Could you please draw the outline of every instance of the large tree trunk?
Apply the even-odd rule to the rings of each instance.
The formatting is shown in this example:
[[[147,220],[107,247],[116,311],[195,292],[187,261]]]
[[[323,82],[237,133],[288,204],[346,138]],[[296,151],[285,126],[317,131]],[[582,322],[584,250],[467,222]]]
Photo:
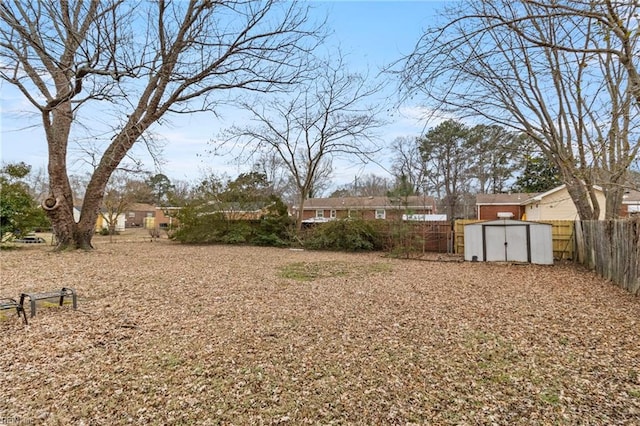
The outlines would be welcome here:
[[[52,224],[54,236],[57,242],[56,250],[79,249],[88,250],[94,248],[91,243],[103,198],[104,190],[111,175],[143,130],[148,127],[148,123],[140,124],[130,123],[127,129],[118,135],[107,149],[100,163],[94,172],[87,187],[83,201],[78,222],[76,222],[73,213],[74,203],[72,190],[68,180],[66,164],[67,141],[72,120],[72,114],[69,102],[64,102],[54,108],[53,113],[43,113],[49,149],[50,194],[43,204]]]
[[[622,185],[615,183],[609,183],[604,186],[604,190],[606,198],[605,220],[611,220],[619,218],[624,194],[624,188]]]
[[[591,196],[584,183],[577,179],[571,179],[569,180],[565,180],[568,193],[569,193],[576,208],[580,220],[598,220],[599,212],[599,208],[597,208],[597,214],[591,202]]]
[[[299,206],[296,219],[296,232],[298,236],[301,234],[302,227],[303,213],[305,197],[306,196],[302,195],[299,200],[298,206]]]
[[[49,195],[42,204],[51,222],[56,243],[56,249],[61,250],[72,248],[90,249],[93,226],[87,230],[78,226],[74,219],[74,206],[73,193],[68,179],[66,154],[69,135],[73,118],[72,108],[70,101],[64,101],[42,112],[43,125],[47,138],[48,149]],[[64,90],[64,83],[59,83],[60,91]]]

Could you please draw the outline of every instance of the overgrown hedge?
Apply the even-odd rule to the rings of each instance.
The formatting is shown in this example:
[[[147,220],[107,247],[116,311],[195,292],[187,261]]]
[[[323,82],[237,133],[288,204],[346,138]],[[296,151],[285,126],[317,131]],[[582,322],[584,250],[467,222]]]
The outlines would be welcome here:
[[[304,247],[313,250],[329,250],[353,252],[360,251],[380,251],[383,247],[383,241],[380,230],[379,221],[367,221],[359,219],[344,219],[314,225],[306,230],[303,236]]]
[[[279,204],[273,209],[257,220],[230,220],[222,213],[217,212],[211,213],[204,212],[198,207],[187,207],[181,210],[179,217],[181,225],[173,235],[173,239],[184,243],[201,244],[244,244],[281,247],[290,245],[290,231],[292,224],[284,206],[284,212]]]
[[[183,208],[179,217],[181,226],[173,235],[174,239],[183,243],[200,244],[242,244],[281,247],[300,245],[307,249],[314,250],[324,250],[354,252],[363,251],[378,251],[383,249],[385,245],[383,227],[380,221],[366,221],[358,219],[339,220],[321,224],[315,224],[305,228],[298,238],[294,238],[293,223],[285,212],[279,211],[266,215],[259,220],[229,220],[221,213],[203,213],[199,208]]]

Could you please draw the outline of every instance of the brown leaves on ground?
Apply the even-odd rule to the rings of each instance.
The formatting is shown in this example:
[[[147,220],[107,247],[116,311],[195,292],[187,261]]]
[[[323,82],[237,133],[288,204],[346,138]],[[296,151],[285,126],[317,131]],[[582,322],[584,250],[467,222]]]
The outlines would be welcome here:
[[[24,291],[48,291],[65,286],[76,287],[80,308],[43,306],[27,327],[11,311],[2,311],[0,323],[0,419],[46,424],[369,424],[640,424],[640,300],[571,263],[548,266],[414,261],[385,258],[379,254],[324,253],[267,248],[216,246],[187,246],[170,243],[135,242],[116,244],[101,243],[94,252],[51,253],[51,247],[28,247],[0,253],[2,296],[17,297]]]

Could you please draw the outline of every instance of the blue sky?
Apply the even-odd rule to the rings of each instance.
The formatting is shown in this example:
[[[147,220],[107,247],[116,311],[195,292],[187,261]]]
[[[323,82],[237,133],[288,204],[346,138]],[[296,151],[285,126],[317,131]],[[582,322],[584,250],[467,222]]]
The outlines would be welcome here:
[[[350,70],[375,76],[383,66],[411,52],[424,27],[428,26],[446,2],[428,1],[370,1],[310,1],[319,16],[327,15],[329,28],[332,32],[330,43],[339,46],[347,56],[347,62]],[[205,122],[200,114],[173,120],[171,126],[163,126],[159,132],[164,142],[162,173],[166,174],[170,179],[192,181],[210,172],[225,173],[233,177],[246,170],[246,166],[239,166],[228,158],[212,157],[206,154],[208,141],[231,124],[232,116],[224,116],[223,120],[215,121],[208,118]],[[1,82],[2,106],[0,113],[0,157],[3,162],[23,161],[37,168],[46,168],[47,156],[43,132],[39,124],[39,118],[15,90]],[[426,123],[420,119],[420,108],[416,105],[404,105],[398,110],[393,109],[397,100],[395,84],[391,84],[381,98],[381,102],[388,102],[391,109],[386,117],[380,117],[390,123],[382,130],[382,139],[389,145],[397,136],[418,136],[425,127],[432,127],[434,123]],[[337,164],[334,180],[337,185],[352,181],[356,175],[366,173],[385,175],[384,169],[374,165],[366,166],[344,162]],[[82,169],[82,162],[72,160],[78,153],[70,152],[70,173],[79,173]],[[150,171],[157,172],[149,159],[146,163]],[[380,157],[380,163],[388,166],[384,159],[389,155]]]

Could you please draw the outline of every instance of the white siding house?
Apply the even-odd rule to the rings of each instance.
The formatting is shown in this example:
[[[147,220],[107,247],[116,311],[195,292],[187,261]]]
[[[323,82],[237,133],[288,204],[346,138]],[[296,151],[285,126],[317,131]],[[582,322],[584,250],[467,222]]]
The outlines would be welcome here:
[[[552,220],[578,220],[578,215],[577,210],[566,188],[566,185],[562,185],[551,190],[528,199],[525,203],[525,214],[524,218],[531,221]],[[600,187],[594,186],[600,208],[600,219],[603,220],[605,215],[605,211],[604,207],[606,202],[604,193]]]

